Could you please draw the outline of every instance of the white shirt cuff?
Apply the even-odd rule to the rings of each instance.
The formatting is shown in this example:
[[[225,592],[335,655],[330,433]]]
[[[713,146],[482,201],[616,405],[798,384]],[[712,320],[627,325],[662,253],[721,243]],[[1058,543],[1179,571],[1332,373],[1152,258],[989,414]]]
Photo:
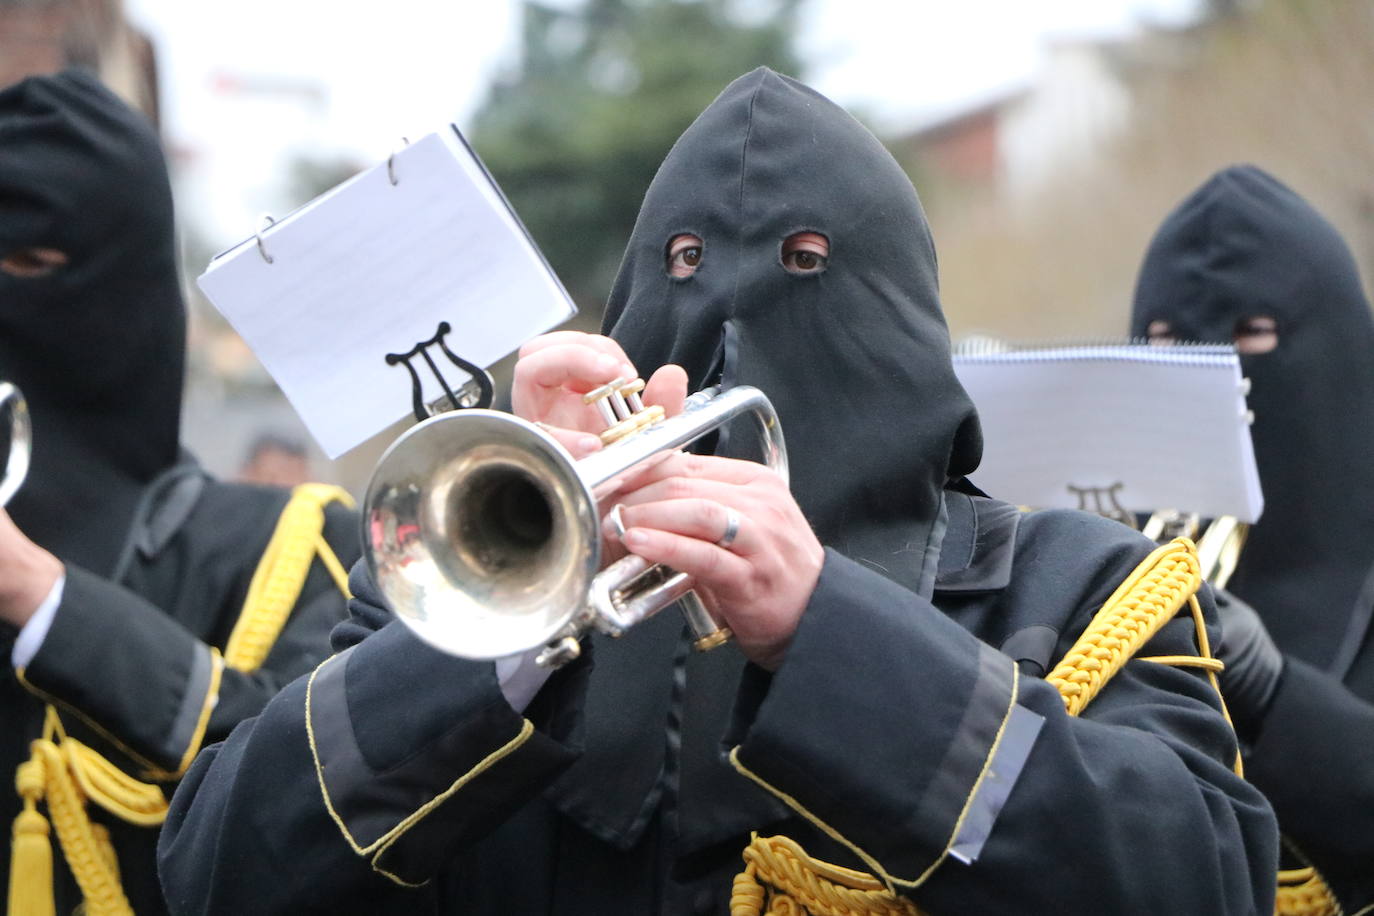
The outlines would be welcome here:
[[[14,668],[19,669],[26,667],[39,650],[54,620],[56,611],[61,601],[65,583],[65,573],[58,577],[47,596],[20,630],[12,648],[11,661]]]
[[[494,660],[500,689],[512,708],[516,711],[522,713],[551,674],[550,669],[537,665],[535,659],[543,647],[518,655],[512,655]]]

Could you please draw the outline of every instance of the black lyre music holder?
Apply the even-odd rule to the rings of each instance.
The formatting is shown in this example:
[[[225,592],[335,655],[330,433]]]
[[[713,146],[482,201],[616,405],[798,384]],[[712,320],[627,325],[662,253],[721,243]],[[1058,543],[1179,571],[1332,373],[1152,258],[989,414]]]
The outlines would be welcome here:
[[[1068,483],[1067,488],[1078,500],[1078,509],[1120,521],[1133,529],[1138,527],[1134,516],[1119,501],[1118,494],[1125,485],[1119,481],[1105,487],[1097,486],[1079,487]]]
[[[391,366],[402,363],[410,374],[412,383],[412,403],[416,420],[424,420],[443,410],[490,407],[493,400],[494,386],[491,376],[485,369],[461,358],[448,347],[443,338],[452,330],[447,320],[438,324],[435,336],[418,343],[406,353],[390,353],[385,356],[386,363]],[[437,345],[451,363],[471,376],[456,392],[446,379],[429,351],[430,346]],[[423,388],[419,374],[411,361],[417,355],[423,358],[444,392],[444,397],[426,403],[423,396]]]

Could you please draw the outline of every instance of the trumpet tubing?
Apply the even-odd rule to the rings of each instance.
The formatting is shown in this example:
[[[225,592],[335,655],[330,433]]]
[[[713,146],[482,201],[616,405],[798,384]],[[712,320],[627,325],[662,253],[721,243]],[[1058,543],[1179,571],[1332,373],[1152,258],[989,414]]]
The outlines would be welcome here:
[[[9,415],[9,441],[3,473],[0,477],[0,507],[5,506],[22,484],[28,472],[32,445],[31,422],[26,401],[17,386],[7,381],[0,381],[0,410],[7,410]]]

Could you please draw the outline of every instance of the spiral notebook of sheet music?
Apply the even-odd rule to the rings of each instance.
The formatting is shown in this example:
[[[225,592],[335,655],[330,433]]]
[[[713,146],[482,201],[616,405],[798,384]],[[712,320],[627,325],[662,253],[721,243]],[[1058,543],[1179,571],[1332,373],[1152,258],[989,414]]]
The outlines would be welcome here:
[[[1260,518],[1263,501],[1249,430],[1250,416],[1245,403],[1246,386],[1234,347],[1209,345],[1151,346],[1143,344],[1093,344],[1024,348],[979,344],[957,348],[954,361],[957,374],[978,408],[984,436],[983,460],[971,479],[993,496],[1023,505],[1144,513],[1166,508],[1208,516],[1232,515],[1250,523]]]
[[[424,137],[284,217],[257,227],[258,231],[213,260],[197,282],[271,374],[328,456],[336,457],[409,413],[439,399],[471,378],[445,352],[480,369],[491,365],[530,338],[572,317],[576,308],[490,175],[455,127]]]

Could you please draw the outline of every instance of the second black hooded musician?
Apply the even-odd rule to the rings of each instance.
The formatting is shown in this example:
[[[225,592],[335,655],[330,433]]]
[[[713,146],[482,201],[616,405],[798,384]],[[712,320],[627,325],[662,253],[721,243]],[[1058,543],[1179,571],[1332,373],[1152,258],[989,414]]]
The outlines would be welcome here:
[[[1374,450],[1374,322],[1351,251],[1331,224],[1291,189],[1255,166],[1234,166],[1215,173],[1172,211],[1157,232],[1140,270],[1132,333],[1153,338],[1236,343],[1252,386],[1253,440],[1265,497],[1264,517],[1252,527],[1222,603],[1227,665],[1222,684],[1240,735],[1247,740],[1246,774],[1272,801],[1298,861],[1315,861],[1348,914],[1374,904],[1374,658],[1370,621],[1374,605],[1374,474],[1366,457]]]
[[[493,665],[443,657],[397,623],[357,569],[353,619],[334,636],[339,653],[200,759],[179,793],[160,848],[164,884],[176,912],[407,912],[560,914],[753,913],[782,895],[829,913],[808,888],[782,887],[767,876],[777,860],[834,863],[808,869],[830,893],[862,895],[861,913],[1267,913],[1272,905],[1277,831],[1264,799],[1232,772],[1235,742],[1204,672],[1133,659],[1079,718],[1068,715],[1062,694],[1042,678],[1153,546],[1121,525],[1075,512],[1030,513],[949,487],[975,468],[981,447],[975,411],[954,377],[937,291],[934,247],[912,185],[872,135],[832,102],[790,79],[760,69],[732,83],[673,147],[647,194],[612,298],[606,327],[637,368],[680,363],[690,384],[758,384],[777,404],[788,439],[794,496],[759,465],[713,456],[670,456],[625,500],[626,544],[641,553],[673,555],[738,637],[727,649],[689,656],[679,617],[663,613],[616,642],[595,637],[581,659],[552,676],[524,710],[513,708]],[[563,419],[559,398],[618,375],[617,343],[565,334],[527,347],[513,400],[540,421]],[[1187,614],[1162,627],[1143,655],[1196,657],[1198,634]],[[742,447],[722,436],[719,455]]]
[[[0,866],[11,913],[162,913],[154,854],[165,795],[203,744],[221,740],[240,719],[255,714],[279,687],[319,663],[329,630],[344,616],[345,599],[322,555],[350,564],[358,555],[355,515],[336,503],[334,490],[308,488],[297,508],[305,542],[294,590],[266,571],[291,569],[291,562],[259,564],[279,527],[288,492],[214,481],[179,444],[187,322],[176,269],[171,190],[158,138],[147,120],[82,70],[29,78],[0,92],[0,378],[19,385],[32,413],[33,447],[31,470],[0,519],[0,814],[7,838]],[[275,582],[278,601],[249,602]]]

